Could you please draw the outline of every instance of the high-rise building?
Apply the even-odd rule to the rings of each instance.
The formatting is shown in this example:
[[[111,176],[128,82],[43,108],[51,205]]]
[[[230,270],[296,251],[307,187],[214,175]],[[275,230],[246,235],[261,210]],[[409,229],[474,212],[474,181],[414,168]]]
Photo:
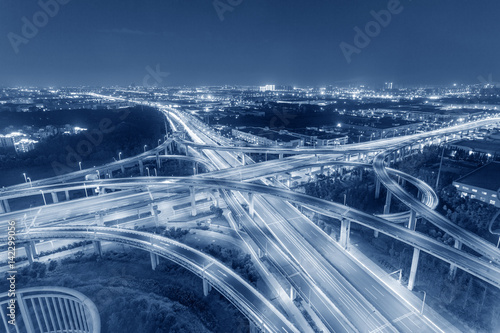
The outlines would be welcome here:
[[[5,148],[14,147],[14,138],[10,136],[6,136],[0,135],[0,148]]]

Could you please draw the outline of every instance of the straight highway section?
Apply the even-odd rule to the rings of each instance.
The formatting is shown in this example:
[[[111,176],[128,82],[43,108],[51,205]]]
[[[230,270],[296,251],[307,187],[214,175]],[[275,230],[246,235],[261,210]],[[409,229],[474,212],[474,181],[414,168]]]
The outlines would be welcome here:
[[[51,239],[79,239],[97,241],[107,241],[126,244],[166,258],[189,270],[208,282],[231,302],[248,318],[259,328],[267,332],[281,332],[286,333],[299,332],[272,304],[253,287],[230,269],[215,259],[197,250],[168,238],[145,232],[141,232],[127,229],[121,229],[102,227],[83,227],[63,227],[41,228],[32,229],[29,233],[20,233],[16,235],[17,243]],[[7,242],[7,236],[0,236],[0,242]]]

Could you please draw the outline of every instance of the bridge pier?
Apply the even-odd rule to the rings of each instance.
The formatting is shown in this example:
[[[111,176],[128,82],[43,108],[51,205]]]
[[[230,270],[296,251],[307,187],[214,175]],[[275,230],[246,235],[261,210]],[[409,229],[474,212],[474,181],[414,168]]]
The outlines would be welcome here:
[[[104,226],[104,213],[100,211],[101,212],[96,213],[95,216],[96,222],[98,226]]]
[[[152,270],[155,270],[159,263],[159,256],[156,254],[152,252],[150,252],[150,256],[151,262]]]
[[[375,186],[375,199],[378,199],[380,196],[381,183],[378,177],[376,177]]]
[[[390,213],[390,209],[392,198],[392,191],[391,193],[388,189],[387,191],[386,198],[386,202],[384,206],[384,214],[388,214]]]
[[[3,199],[5,200],[2,200],[4,211],[5,212],[11,212],[10,206],[8,202],[8,199]]]
[[[155,225],[157,228],[159,225],[158,210],[158,206],[151,203],[150,205],[151,213],[154,219]]]
[[[144,173],[144,168],[143,161],[141,160],[137,161],[139,162],[139,166],[140,174],[142,177]]]
[[[190,186],[189,189],[190,189],[191,207],[191,216],[196,216],[197,214],[196,205],[196,201],[195,194],[196,194],[194,186]]]
[[[122,174],[126,173],[125,172],[125,170],[123,164],[120,166]]]
[[[193,175],[197,175],[199,171],[198,170],[199,163],[197,162],[193,162]]]
[[[202,279],[203,283],[203,293],[205,297],[208,296],[209,292],[211,291],[212,287],[209,283],[207,279],[204,278]]]
[[[159,152],[157,152],[156,155],[156,166],[158,170],[161,168],[161,160],[159,156]]]
[[[52,199],[53,203],[57,203],[59,202],[57,193],[55,192],[51,192]]]
[[[343,218],[341,221],[340,240],[340,244],[342,248],[347,249],[349,243],[350,227],[351,221]]]
[[[94,253],[100,256],[102,256],[102,248],[101,241],[93,241]]]
[[[66,201],[69,201],[70,200],[69,191],[70,190],[65,190],[65,195]]]
[[[251,218],[254,218],[255,211],[254,206],[254,193],[250,192],[248,193],[249,201],[249,214]]]
[[[242,165],[246,165],[246,154],[244,153],[242,153]]]
[[[32,245],[33,242],[30,242],[24,245],[25,251],[28,261],[30,265],[33,264],[34,260],[34,251],[36,254],[36,247],[33,243]]]
[[[279,153],[279,159],[283,159],[283,153]]]
[[[409,220],[407,224],[407,228],[414,231],[416,228],[417,221],[416,212],[413,210],[411,210]]]
[[[290,295],[289,295],[291,300],[294,301],[296,298],[297,297],[295,288],[291,285],[290,286]]]
[[[450,264],[449,279],[453,281],[456,275],[457,270],[457,266]],[[454,248],[461,250],[462,246],[462,242],[458,241],[460,240],[455,239]]]
[[[414,287],[417,270],[418,266],[418,262],[420,253],[420,249],[416,248],[414,248],[413,256],[411,265],[410,274],[409,280],[407,288],[411,291]]]

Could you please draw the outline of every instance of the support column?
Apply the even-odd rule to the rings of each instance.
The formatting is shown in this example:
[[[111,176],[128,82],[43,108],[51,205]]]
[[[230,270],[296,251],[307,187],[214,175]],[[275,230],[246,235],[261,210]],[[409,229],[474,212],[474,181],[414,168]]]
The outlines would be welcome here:
[[[349,242],[350,228],[350,220],[344,219],[341,220],[340,240],[340,245],[346,250]]]
[[[296,296],[296,291],[293,286],[290,286],[290,298],[292,301],[295,300]]]
[[[283,159],[283,153],[280,153],[279,155],[279,159]]]
[[[24,247],[25,248],[25,252],[28,259],[30,265],[33,264],[34,260],[34,251],[33,251],[31,243],[26,243]]]
[[[122,174],[126,173],[125,172],[125,170],[123,164],[120,166]]]
[[[409,290],[413,290],[415,282],[416,272],[417,274],[418,263],[420,251],[420,249],[414,248],[413,256],[411,266],[410,275],[408,285],[407,289],[408,288]]]
[[[450,280],[454,280],[454,279],[456,275],[457,270],[457,266],[450,264],[450,268],[449,275]],[[454,248],[461,250],[462,246],[462,242],[458,241],[460,240],[455,239]]]
[[[158,206],[151,203],[150,205],[151,213],[154,219],[155,225],[157,227],[159,226],[158,211]]]
[[[249,213],[250,217],[254,217],[255,210],[254,209],[254,194],[251,192],[248,193],[249,199]]]
[[[386,202],[384,208],[384,214],[388,214],[390,213],[390,209],[392,196],[392,192],[391,192],[388,190],[387,189]]]
[[[209,292],[211,291],[212,287],[205,278],[201,279],[203,280],[203,293],[205,297],[208,296]]]
[[[113,177],[113,172],[110,168],[107,173],[108,173],[109,179],[112,179]]]
[[[59,202],[58,200],[58,196],[56,192],[52,192],[51,194],[53,202],[53,203],[57,203]]]
[[[142,177],[144,173],[144,169],[143,162],[142,160],[139,160],[139,166],[140,174]]]
[[[65,190],[65,195],[66,201],[69,201],[70,200],[69,191],[70,190]]]
[[[10,206],[8,202],[8,199],[3,199],[5,200],[2,200],[5,212],[11,212]]]
[[[242,165],[246,165],[246,154],[244,153],[242,153]]]
[[[6,212],[3,205],[2,201],[0,201],[0,214],[6,213]]]
[[[151,262],[152,270],[155,270],[159,263],[159,259],[158,255],[152,252],[150,252],[150,256]]]
[[[414,231],[416,228],[417,220],[416,216],[416,212],[414,210],[410,210],[410,214],[409,221],[408,220],[407,228]]]
[[[190,188],[191,206],[191,216],[195,216],[197,215],[196,206],[195,190],[194,186],[190,186],[189,188]]]
[[[93,241],[94,253],[100,255],[98,256],[102,256],[102,248],[101,241]]]

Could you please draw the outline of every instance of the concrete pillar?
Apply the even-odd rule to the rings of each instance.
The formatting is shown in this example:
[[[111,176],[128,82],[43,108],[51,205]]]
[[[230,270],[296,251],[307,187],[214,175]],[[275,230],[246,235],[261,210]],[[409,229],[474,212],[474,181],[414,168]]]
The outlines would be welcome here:
[[[113,177],[113,172],[110,168],[107,173],[109,177],[109,179],[112,179]]]
[[[125,172],[125,170],[123,164],[120,166],[122,174],[126,173]]]
[[[205,297],[208,296],[208,295],[212,288],[211,286],[205,278],[203,278],[203,293]]]
[[[408,285],[407,289],[408,288],[409,290],[413,290],[415,282],[416,275],[418,266],[419,255],[420,253],[420,249],[414,248],[413,256],[411,266],[410,275]]]
[[[4,206],[1,200],[0,202],[0,214],[6,213]]]
[[[378,199],[380,196],[381,183],[378,177],[376,177],[375,182],[375,199]]]
[[[142,177],[144,173],[144,169],[143,162],[142,160],[139,160],[139,166],[140,174]]]
[[[324,172],[324,166],[321,166],[320,170],[320,174],[323,174]]]
[[[388,190],[387,189],[386,202],[384,206],[384,214],[388,214],[390,213],[390,209],[392,197],[392,192],[391,192]]]
[[[153,270],[157,269],[156,268],[159,263],[159,259],[158,255],[152,252],[150,252],[151,265],[152,269]]]
[[[151,203],[150,205],[151,213],[154,219],[155,225],[157,227],[159,226],[158,211],[158,206]]]
[[[185,154],[187,157],[188,153],[188,145],[186,144],[184,145],[185,149]]]
[[[2,202],[4,207],[4,211],[7,212],[11,212],[10,206],[8,202],[8,199],[6,199],[2,200]]]
[[[457,270],[457,266],[450,264],[450,268],[449,275],[450,280],[452,280],[455,278]],[[455,239],[454,248],[461,250],[462,246],[462,242],[458,241],[460,240]]]
[[[34,253],[31,243],[26,243],[24,247],[25,248],[25,252],[28,259],[30,266],[34,261]]]
[[[253,219],[255,211],[254,208],[254,194],[251,192],[248,193],[249,199],[249,214]]]
[[[196,201],[195,194],[196,194],[194,186],[190,186],[189,189],[190,189],[191,205],[191,216],[195,216],[197,215],[196,206]]]
[[[246,154],[244,153],[242,153],[242,165],[246,165]]]
[[[283,153],[280,153],[279,155],[279,159],[283,159]]]
[[[416,212],[413,210],[411,210],[410,213],[409,222],[408,220],[407,228],[411,230],[415,230],[416,228],[417,220],[416,216]]]
[[[341,220],[340,240],[340,245],[346,250],[349,242],[350,226],[350,220],[344,219]]]
[[[95,214],[95,216],[96,222],[98,226],[104,226],[104,214],[103,212],[99,212]]]
[[[58,197],[56,192],[51,192],[51,196],[52,196],[53,203],[58,203],[59,201],[58,202]]]
[[[296,296],[296,291],[293,286],[290,286],[290,298],[292,301],[295,300]]]
[[[70,200],[69,191],[70,190],[65,190],[65,195],[66,201],[69,201]]]
[[[101,241],[93,241],[94,253],[100,255],[98,256],[102,256],[102,248]]]

